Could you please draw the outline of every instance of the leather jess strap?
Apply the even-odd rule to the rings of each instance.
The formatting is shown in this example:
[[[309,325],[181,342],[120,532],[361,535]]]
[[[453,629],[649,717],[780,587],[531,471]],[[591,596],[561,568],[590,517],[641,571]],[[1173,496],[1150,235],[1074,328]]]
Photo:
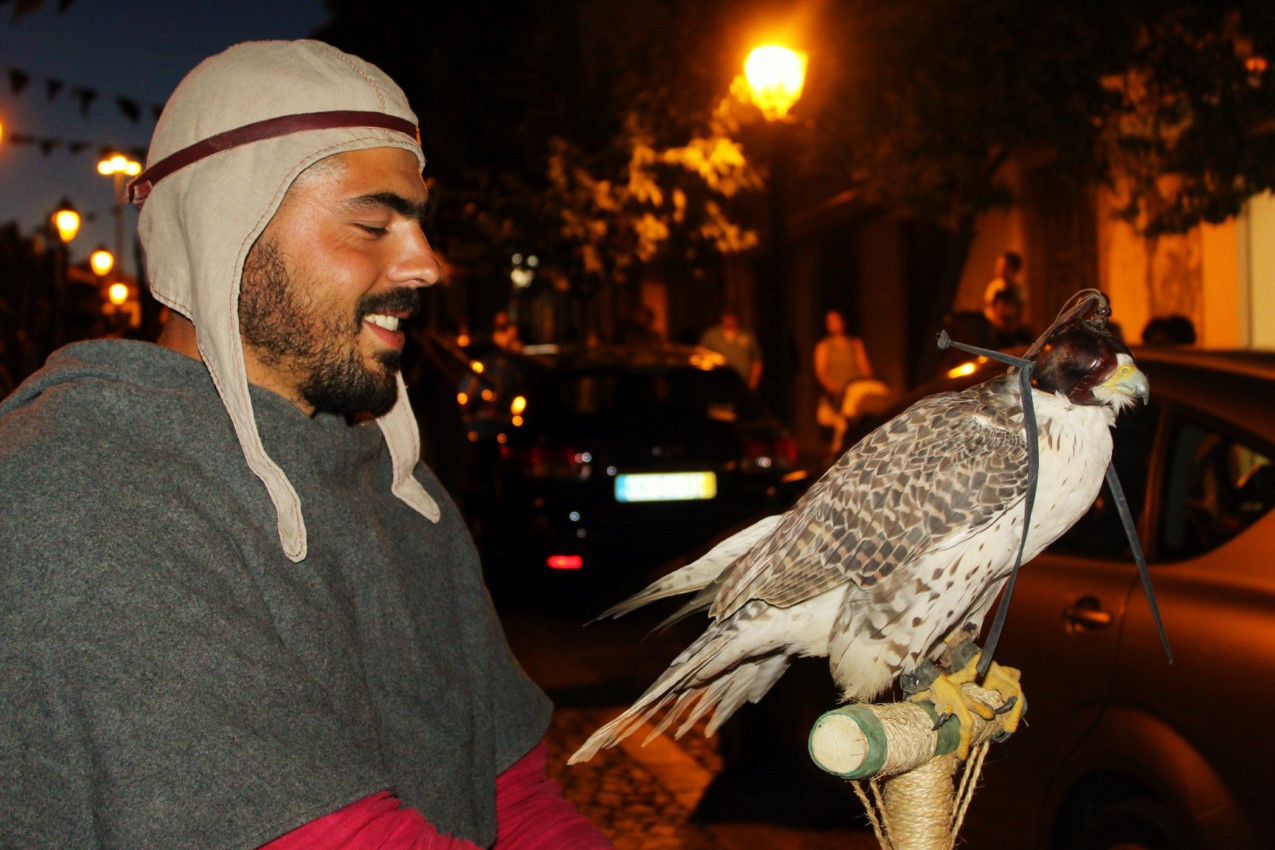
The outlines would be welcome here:
[[[403,133],[420,142],[418,127],[410,121],[380,112],[347,110],[293,114],[260,121],[222,132],[175,152],[142,172],[127,185],[128,201],[140,208],[156,184],[165,177],[208,156],[246,144],[304,131],[352,127],[380,128]]]

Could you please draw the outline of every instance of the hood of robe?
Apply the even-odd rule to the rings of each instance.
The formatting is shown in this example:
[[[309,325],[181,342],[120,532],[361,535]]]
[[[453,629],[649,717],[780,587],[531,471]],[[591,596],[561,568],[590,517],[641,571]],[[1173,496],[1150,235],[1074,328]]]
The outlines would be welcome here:
[[[359,149],[393,147],[411,151],[424,168],[416,118],[400,88],[377,67],[322,42],[305,40],[240,43],[202,62],[183,79],[164,108],[153,136],[145,170],[129,185],[130,198],[141,207],[139,233],[146,255],[150,287],[157,300],[193,321],[200,352],[230,416],[248,464],[267,489],[276,510],[282,550],[297,562],[306,556],[306,531],[301,502],[283,470],[266,454],[257,430],[247,383],[238,312],[241,277],[247,254],[275,213],[293,182],[308,166],[331,155]],[[419,434],[400,373],[397,400],[389,412],[377,419],[392,457],[394,495],[431,520],[438,521],[439,506],[412,475],[420,454]]]

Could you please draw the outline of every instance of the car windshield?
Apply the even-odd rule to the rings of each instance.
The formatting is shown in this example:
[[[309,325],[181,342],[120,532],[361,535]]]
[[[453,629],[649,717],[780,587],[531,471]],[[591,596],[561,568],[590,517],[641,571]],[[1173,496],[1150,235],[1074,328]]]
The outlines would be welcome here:
[[[687,369],[615,371],[591,370],[547,375],[549,391],[545,393],[545,401],[558,409],[545,412],[580,417],[641,421],[708,418],[723,421],[745,421],[761,416],[759,404],[735,373],[723,369]]]

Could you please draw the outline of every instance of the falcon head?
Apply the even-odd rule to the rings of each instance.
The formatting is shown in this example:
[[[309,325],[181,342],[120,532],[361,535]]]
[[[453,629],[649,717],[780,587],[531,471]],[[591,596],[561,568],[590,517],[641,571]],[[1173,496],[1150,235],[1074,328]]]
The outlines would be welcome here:
[[[1031,383],[1036,389],[1063,395],[1075,405],[1106,405],[1117,413],[1134,404],[1136,399],[1145,403],[1149,396],[1149,383],[1145,375],[1138,369],[1128,348],[1108,331],[1107,320],[1110,312],[1105,296],[1095,290],[1086,290],[1073,299],[1050,328],[1029,350],[1028,357],[1035,360]]]

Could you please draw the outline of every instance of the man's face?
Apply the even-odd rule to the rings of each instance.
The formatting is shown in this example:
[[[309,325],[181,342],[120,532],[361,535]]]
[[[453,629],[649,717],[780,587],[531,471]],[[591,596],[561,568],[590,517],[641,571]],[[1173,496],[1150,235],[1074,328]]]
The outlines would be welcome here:
[[[320,410],[349,415],[365,412],[381,415],[393,405],[404,337],[397,324],[417,311],[419,288],[438,282],[442,270],[418,223],[427,195],[414,155],[398,148],[378,148],[339,154],[320,162],[299,177],[245,261],[240,298],[240,324],[249,381],[284,395],[308,413]]]

